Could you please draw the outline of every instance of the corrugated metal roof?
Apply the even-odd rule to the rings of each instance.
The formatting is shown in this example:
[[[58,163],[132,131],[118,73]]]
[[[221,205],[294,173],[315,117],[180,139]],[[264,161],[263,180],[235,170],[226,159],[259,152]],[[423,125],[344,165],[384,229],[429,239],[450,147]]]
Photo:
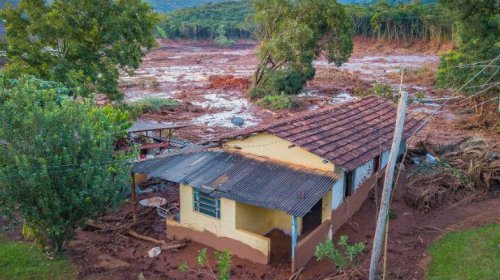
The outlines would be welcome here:
[[[150,121],[143,120],[139,120],[135,122],[134,122],[131,127],[127,130],[130,134],[131,133],[148,131],[157,130],[172,129],[186,127],[185,125],[180,125],[169,123],[161,123]]]
[[[197,153],[175,155],[136,163],[133,168],[133,172],[146,174],[153,177],[184,184],[191,186],[209,194],[213,197],[227,198],[232,200],[261,207],[284,211],[295,216],[305,216],[311,209],[333,186],[337,179],[336,173],[304,168],[299,169],[288,165],[246,157],[239,154],[217,151],[207,151]]]

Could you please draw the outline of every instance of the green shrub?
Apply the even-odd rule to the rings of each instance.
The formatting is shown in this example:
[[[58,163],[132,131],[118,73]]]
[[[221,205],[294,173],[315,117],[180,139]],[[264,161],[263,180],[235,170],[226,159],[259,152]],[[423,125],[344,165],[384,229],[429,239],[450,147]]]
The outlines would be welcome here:
[[[213,270],[208,261],[208,249],[204,248],[199,251],[197,258],[197,263],[199,267],[199,270],[191,269],[186,262],[180,264],[177,271],[184,273],[191,271],[201,274],[206,274],[200,269],[208,269],[210,273],[205,275],[211,275],[214,279],[221,280],[230,280],[232,257],[229,251],[226,250],[222,252],[216,251],[214,254],[216,261],[217,267],[217,271]]]
[[[337,249],[331,239],[327,240],[316,247],[315,255],[318,261],[328,259],[341,271],[349,270],[351,267],[359,265],[357,258],[365,249],[365,244],[360,242],[361,243],[349,244],[348,241],[348,236],[342,235],[337,243],[338,247]]]
[[[162,109],[167,108],[174,108],[178,106],[179,104],[176,100],[172,99],[167,99],[155,97],[151,97],[143,99],[142,99],[138,101],[134,102],[130,105],[132,107],[132,111],[136,110],[141,113],[156,112],[160,112]]]
[[[268,70],[269,74],[267,79],[262,86],[269,89],[271,92],[288,94],[290,95],[299,93],[303,88],[305,81],[302,75],[299,71],[292,69],[285,69],[283,70]]]
[[[292,107],[293,101],[292,97],[288,95],[280,94],[282,95],[268,95],[264,97],[257,102],[257,104],[266,108],[276,110],[280,110],[290,108]]]
[[[228,37],[224,35],[220,35],[214,39],[217,45],[224,47],[230,47],[234,45],[234,40],[228,39]]]

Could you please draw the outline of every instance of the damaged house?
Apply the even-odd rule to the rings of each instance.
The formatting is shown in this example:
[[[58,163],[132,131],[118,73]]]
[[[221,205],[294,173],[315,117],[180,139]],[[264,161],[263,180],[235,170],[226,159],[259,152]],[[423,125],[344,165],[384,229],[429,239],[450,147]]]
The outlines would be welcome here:
[[[314,255],[316,245],[332,237],[333,233],[356,212],[367,197],[370,190],[379,180],[387,163],[396,119],[396,105],[379,97],[371,96],[261,126],[244,130],[215,139],[211,148],[169,155],[151,160],[136,163],[133,170],[137,182],[151,177],[177,183],[180,210],[178,214],[167,217],[167,238],[172,239],[188,238],[219,250],[227,249],[234,255],[262,264],[290,260],[292,271],[304,266]],[[403,139],[407,138],[416,131],[421,124],[421,120],[409,114],[406,119]],[[404,140],[400,152],[405,150]]]

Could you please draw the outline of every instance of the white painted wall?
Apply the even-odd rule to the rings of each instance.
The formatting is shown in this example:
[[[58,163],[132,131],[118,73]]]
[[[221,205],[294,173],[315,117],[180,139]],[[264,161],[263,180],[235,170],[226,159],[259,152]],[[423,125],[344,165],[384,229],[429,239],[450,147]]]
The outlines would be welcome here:
[[[390,150],[386,150],[388,151],[383,152],[381,158],[381,165],[380,169],[384,168],[387,165],[390,153]]]
[[[369,161],[362,165],[357,168],[356,169],[354,173],[354,186],[355,190],[367,179],[372,175],[373,175],[374,165],[374,161],[373,159]]]
[[[398,155],[399,156],[403,154],[406,148],[406,140],[402,140],[400,144],[400,147]]]
[[[334,185],[332,191],[332,209],[334,210],[338,208],[343,201],[345,192],[344,190],[345,184],[345,174],[346,173],[343,172],[339,173],[340,178]]]

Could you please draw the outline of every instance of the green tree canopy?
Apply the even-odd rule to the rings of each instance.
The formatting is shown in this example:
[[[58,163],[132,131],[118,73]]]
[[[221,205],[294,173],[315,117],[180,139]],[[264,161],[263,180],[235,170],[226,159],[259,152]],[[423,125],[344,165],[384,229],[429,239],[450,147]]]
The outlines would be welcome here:
[[[139,66],[143,55],[141,48],[152,48],[155,44],[154,31],[159,19],[148,4],[141,0],[56,0],[52,1],[38,0],[21,0],[17,8],[10,6],[2,11],[1,17],[5,20],[9,62],[6,66],[6,72],[13,77],[20,74],[30,74],[48,80],[59,81],[70,87],[74,95],[86,96],[94,92],[106,93],[113,100],[121,97],[118,88],[119,70],[131,71]]]
[[[438,82],[440,86],[459,88],[463,86],[466,82],[475,77],[473,81],[466,87],[462,90],[472,93],[481,91],[493,93],[498,92],[500,77],[500,32],[500,5],[498,0],[484,0],[480,1],[470,0],[443,0],[439,2],[442,4],[457,16],[457,49],[442,57],[438,71]]]
[[[38,239],[56,251],[61,249],[65,241],[72,236],[75,228],[87,220],[121,201],[129,182],[130,167],[123,157],[114,154],[115,139],[124,136],[129,125],[127,114],[110,107],[96,108],[88,101],[75,100],[67,97],[68,89],[54,82],[41,81],[31,76],[24,76],[17,80],[0,77],[0,203],[19,208],[25,222],[35,233]]]
[[[323,54],[330,63],[334,63],[338,66],[347,61],[352,51],[352,22],[346,14],[342,5],[333,0],[254,0],[253,4],[256,12],[254,18],[257,25],[257,36],[261,42],[258,55],[260,62],[254,76],[254,95],[257,96],[269,93],[279,93],[294,94],[300,91],[306,82],[314,77],[315,71],[313,64],[313,59]]]

